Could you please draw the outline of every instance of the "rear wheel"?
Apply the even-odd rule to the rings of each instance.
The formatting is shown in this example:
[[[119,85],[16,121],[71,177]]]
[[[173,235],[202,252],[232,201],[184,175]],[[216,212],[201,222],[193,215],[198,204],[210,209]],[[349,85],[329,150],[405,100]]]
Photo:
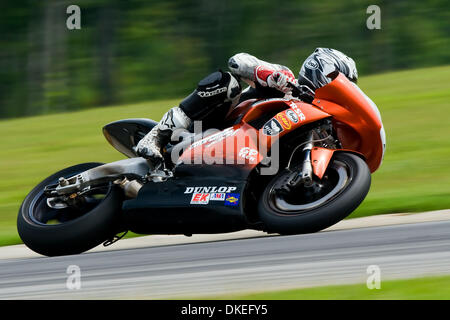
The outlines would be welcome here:
[[[271,180],[265,189],[259,201],[258,212],[268,231],[283,234],[296,234],[316,232],[326,228],[343,219],[356,209],[368,193],[371,180],[370,171],[364,160],[354,154],[346,153],[336,153],[333,157],[327,170],[322,179],[314,177],[311,187],[301,186],[287,193],[276,191],[291,173],[285,169]]]
[[[55,256],[81,253],[94,247],[108,239],[119,231],[122,199],[122,192],[118,187],[109,183],[93,190],[86,194],[77,205],[58,209],[51,208],[47,203],[47,198],[44,192],[44,187],[57,183],[59,177],[67,178],[103,164],[101,163],[86,163],[67,168],[52,175],[43,181],[30,192],[23,202],[19,212],[17,223],[18,232],[22,240],[29,248],[38,253],[49,256]]]

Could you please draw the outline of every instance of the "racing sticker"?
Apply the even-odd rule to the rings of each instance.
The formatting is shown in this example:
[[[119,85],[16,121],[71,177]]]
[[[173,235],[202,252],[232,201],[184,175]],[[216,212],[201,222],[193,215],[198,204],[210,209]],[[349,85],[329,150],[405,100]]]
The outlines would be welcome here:
[[[224,205],[225,204],[227,206],[238,206],[239,204],[240,194],[234,193],[228,193],[230,194],[226,194],[225,201]]]
[[[206,187],[200,186],[202,187],[186,187],[184,194],[199,193],[230,193],[236,190],[237,188],[238,187],[230,186],[212,186]]]
[[[227,194],[223,193],[211,193],[210,195],[210,199],[208,200],[213,201],[224,201],[225,199],[225,195]]]
[[[291,123],[288,118],[284,113],[279,113],[281,114],[277,114],[276,117],[278,120],[280,124],[281,122],[282,127],[286,129],[287,130],[291,129]]]
[[[297,115],[298,116],[300,121],[302,121],[306,120],[306,118],[302,111],[300,109],[297,105],[296,103],[292,102],[291,101],[290,105],[292,109]]]
[[[254,149],[252,149],[248,147],[243,147],[239,152],[239,157],[250,161],[250,163],[254,163],[256,160],[256,156],[258,155],[258,151]]]
[[[206,147],[209,147],[217,143],[222,141],[227,138],[231,136],[234,136],[239,131],[232,128],[228,128],[224,130],[208,136],[204,138],[193,143],[190,147],[192,149],[204,144],[207,144]]]
[[[210,197],[210,193],[194,193],[192,196],[190,204],[199,204],[204,205],[209,203]]]
[[[267,135],[274,136],[278,134],[283,131],[283,128],[279,122],[275,119],[272,119],[266,123],[263,128],[263,133]]]
[[[286,112],[285,113],[289,120],[294,123],[298,123],[299,119],[296,113],[292,110],[286,110]]]

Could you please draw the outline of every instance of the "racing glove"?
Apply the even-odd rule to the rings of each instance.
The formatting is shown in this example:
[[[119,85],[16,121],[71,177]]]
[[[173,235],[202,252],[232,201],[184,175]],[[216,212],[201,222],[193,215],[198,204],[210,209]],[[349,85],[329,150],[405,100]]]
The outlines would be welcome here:
[[[259,84],[265,87],[273,88],[286,94],[292,90],[289,85],[289,83],[294,83],[295,85],[297,81],[294,75],[288,70],[284,70],[278,71],[262,66],[258,66],[255,70],[255,77]]]

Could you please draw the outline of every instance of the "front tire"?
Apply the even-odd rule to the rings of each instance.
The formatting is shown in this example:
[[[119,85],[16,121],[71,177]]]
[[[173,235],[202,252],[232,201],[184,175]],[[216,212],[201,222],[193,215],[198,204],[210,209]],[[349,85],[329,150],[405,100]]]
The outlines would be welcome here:
[[[69,177],[101,165],[103,163],[84,163],[67,168],[52,175],[43,181],[30,192],[24,200],[20,208],[17,223],[18,232],[25,245],[35,252],[48,256],[56,256],[82,253],[102,243],[119,231],[122,196],[121,189],[111,184],[105,187],[104,196],[80,214],[78,211],[75,217],[69,209],[52,209],[47,206],[44,191],[45,186],[57,183],[59,177]],[[52,215],[61,220],[56,224],[49,224]]]
[[[283,234],[299,234],[316,232],[335,224],[346,217],[355,210],[364,199],[369,191],[371,180],[370,170],[364,160],[356,155],[349,153],[339,152],[334,155],[324,176],[329,177],[328,188],[325,188],[324,194],[318,199],[313,198],[309,203],[304,198],[302,190],[297,190],[298,193],[291,196],[288,201],[279,198],[274,191],[275,186],[287,175],[287,171],[281,172],[271,180],[263,192],[258,205],[259,216],[265,225],[267,232]],[[296,199],[303,199],[295,204]],[[318,183],[326,184],[319,179]]]

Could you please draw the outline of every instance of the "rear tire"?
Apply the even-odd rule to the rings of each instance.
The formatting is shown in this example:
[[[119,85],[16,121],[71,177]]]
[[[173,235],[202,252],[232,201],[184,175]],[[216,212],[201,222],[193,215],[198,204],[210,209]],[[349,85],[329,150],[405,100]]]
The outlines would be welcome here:
[[[59,177],[69,177],[101,165],[103,163],[84,163],[67,168],[52,175],[43,181],[30,192],[24,200],[20,208],[17,223],[18,232],[24,244],[32,250],[43,255],[50,256],[56,256],[74,254],[79,254],[96,246],[108,239],[119,231],[120,227],[120,217],[122,201],[122,192],[118,187],[111,184],[107,187],[107,191],[103,199],[91,210],[74,219],[57,224],[50,224],[42,223],[34,216],[39,208],[40,211],[51,210],[56,210],[45,206],[46,196],[42,193],[46,185],[57,183]]]
[[[294,211],[284,211],[279,209],[273,201],[273,188],[276,183],[286,175],[285,171],[281,172],[271,180],[265,189],[259,201],[258,210],[260,218],[265,225],[268,232],[283,234],[299,234],[316,232],[335,224],[346,217],[354,211],[364,199],[369,191],[371,180],[370,170],[364,160],[354,154],[339,152],[334,155],[325,174],[330,173],[333,167],[333,161],[339,163],[341,167],[345,165],[348,177],[347,181],[341,190],[333,197],[325,201],[318,206],[309,209]]]

